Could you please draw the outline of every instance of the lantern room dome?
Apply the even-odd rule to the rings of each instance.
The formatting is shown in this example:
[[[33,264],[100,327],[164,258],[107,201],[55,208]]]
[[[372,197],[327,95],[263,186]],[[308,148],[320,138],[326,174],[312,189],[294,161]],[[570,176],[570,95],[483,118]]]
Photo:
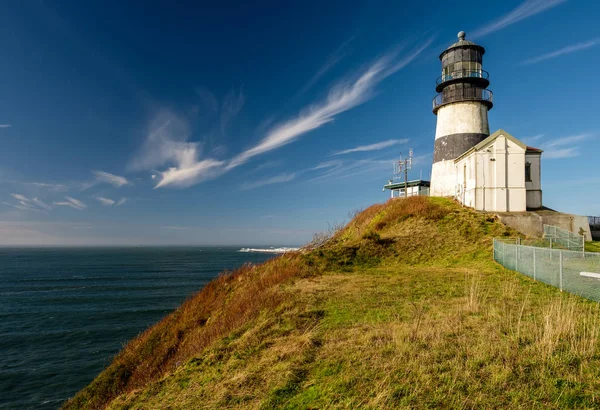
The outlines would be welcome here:
[[[456,48],[463,47],[475,48],[479,49],[481,55],[485,54],[485,49],[481,46],[480,46],[473,42],[465,39],[466,35],[465,31],[460,31],[457,36],[459,40],[451,45],[440,54],[439,58],[442,59],[443,55],[447,53],[447,52]]]

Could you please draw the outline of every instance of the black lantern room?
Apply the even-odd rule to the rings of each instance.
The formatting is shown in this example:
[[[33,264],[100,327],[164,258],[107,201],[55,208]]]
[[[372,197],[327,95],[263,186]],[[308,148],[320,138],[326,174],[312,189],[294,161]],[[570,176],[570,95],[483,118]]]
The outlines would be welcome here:
[[[442,62],[442,75],[438,78],[436,90],[439,94],[433,99],[433,113],[436,114],[440,107],[452,103],[467,101],[480,101],[487,106],[489,111],[492,107],[492,92],[486,88],[489,86],[488,73],[482,67],[482,58],[485,52],[485,48],[465,39],[465,32],[461,30],[458,34],[459,40],[441,53],[439,57]]]

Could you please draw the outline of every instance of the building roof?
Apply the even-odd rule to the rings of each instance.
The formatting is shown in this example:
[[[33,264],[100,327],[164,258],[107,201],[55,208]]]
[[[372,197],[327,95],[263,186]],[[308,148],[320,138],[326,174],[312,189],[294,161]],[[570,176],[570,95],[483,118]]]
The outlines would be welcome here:
[[[503,136],[522,148],[526,151],[531,153],[536,152],[540,153],[544,151],[538,149],[526,146],[525,144],[504,130],[503,129],[499,129],[488,137],[470,149],[465,152],[454,160],[454,162],[458,162],[461,159],[467,156],[473,152],[478,151],[484,147],[488,145],[494,140],[500,136]],[[529,149],[536,150],[534,151],[529,151]]]
[[[529,146],[526,147],[526,152],[529,153],[537,153],[541,154],[543,151],[543,150]]]
[[[459,40],[451,45],[440,54],[439,58],[441,59],[445,53],[446,53],[450,50],[461,47],[474,47],[479,48],[482,55],[485,54],[485,49],[481,46],[473,42],[469,41],[465,39],[466,34],[464,31],[460,31],[457,36]]]
[[[423,180],[419,179],[420,180],[416,180],[408,181],[406,184],[407,187],[421,186],[424,187],[430,187],[430,181]],[[405,182],[392,182],[391,180],[382,188],[387,189],[395,189],[404,188],[405,186]]]

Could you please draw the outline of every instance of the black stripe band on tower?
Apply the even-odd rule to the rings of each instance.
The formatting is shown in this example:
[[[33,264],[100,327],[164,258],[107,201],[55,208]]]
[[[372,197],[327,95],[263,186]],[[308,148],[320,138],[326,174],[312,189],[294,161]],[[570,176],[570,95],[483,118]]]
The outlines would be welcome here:
[[[435,140],[433,160],[434,163],[445,160],[454,160],[468,150],[489,136],[488,134],[476,133],[460,133],[443,136]]]

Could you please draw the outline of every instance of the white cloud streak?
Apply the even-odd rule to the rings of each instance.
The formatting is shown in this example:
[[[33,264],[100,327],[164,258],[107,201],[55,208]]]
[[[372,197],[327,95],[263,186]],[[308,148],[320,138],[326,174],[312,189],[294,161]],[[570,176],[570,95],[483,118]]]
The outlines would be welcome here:
[[[140,154],[129,164],[134,170],[151,169],[167,164],[175,165],[159,173],[156,188],[169,186],[188,187],[206,180],[215,178],[247,162],[257,156],[282,147],[295,141],[305,134],[333,121],[337,115],[363,104],[374,96],[374,87],[383,80],[412,62],[432,43],[431,38],[398,59],[398,50],[381,58],[369,66],[361,73],[352,79],[339,83],[331,89],[326,99],[301,111],[297,117],[274,127],[254,146],[227,160],[219,160],[212,158],[200,159],[200,146],[196,143],[187,142],[190,132],[186,121],[170,112],[162,111],[150,125],[150,132]]]
[[[220,125],[222,134],[225,134],[227,130],[232,122],[237,116],[242,109],[244,105],[245,101],[245,97],[243,92],[240,88],[240,91],[236,93],[233,89],[225,95],[221,109],[220,120]]]
[[[545,151],[542,158],[549,159],[557,159],[577,157],[581,154],[579,147],[572,147],[570,148],[565,148],[549,150]]]
[[[38,198],[33,198],[31,201],[36,205],[48,211],[53,209],[52,207],[44,202]]]
[[[30,200],[26,197],[20,194],[18,194],[12,193],[11,196],[12,196],[16,199],[20,201],[28,201]]]
[[[600,39],[594,39],[589,41],[568,46],[552,52],[536,57],[524,61],[519,65],[529,65],[544,61],[583,50],[587,49],[600,44]]]
[[[113,200],[108,198],[102,197],[93,197],[97,200],[103,205],[106,206],[111,206],[115,204],[116,202]]]
[[[116,175],[102,171],[96,170],[91,172],[96,176],[96,181],[100,183],[107,183],[117,187],[122,187],[131,183],[124,177]]]
[[[545,145],[550,148],[563,146],[571,144],[585,140],[591,137],[591,134],[579,134],[581,135],[576,135],[558,138],[550,141]]]
[[[483,27],[482,27],[475,31],[472,35],[473,38],[482,37],[486,35],[503,29],[511,25],[530,17],[538,14],[555,7],[567,1],[568,0],[525,0],[524,2],[507,14]]]
[[[68,189],[69,188],[65,185],[61,184],[53,184],[37,182],[29,182],[24,184],[34,186],[40,188],[46,188],[51,191],[60,192],[67,191]]]
[[[19,204],[13,204],[6,202],[2,201],[1,204],[21,210],[39,212],[44,212],[41,210],[33,207],[24,201],[20,201]]]
[[[313,86],[328,72],[340,61],[350,53],[349,44],[354,40],[354,35],[338,47],[332,54],[330,54],[326,61],[309,81],[305,85],[298,94],[302,94]]]
[[[593,134],[579,134],[581,135],[576,135],[559,138],[549,141],[544,145],[545,151],[543,154],[543,158],[548,159],[557,159],[577,157],[577,156],[581,155],[581,147],[574,144],[589,139]]]
[[[12,127],[12,124],[0,124],[0,128],[8,128]]]
[[[5,202],[3,204],[17,208],[17,209],[35,211],[49,211],[53,209],[52,207],[44,202],[38,198],[34,198],[30,199],[23,195],[19,194],[12,193],[11,196],[19,201],[19,205],[10,204]]]
[[[116,204],[114,205],[119,206],[123,205],[127,202],[127,198],[124,197],[120,199],[116,202]]]
[[[79,200],[69,196],[65,196],[66,201],[56,202],[54,202],[54,205],[61,206],[65,206],[80,210],[87,208],[87,206],[83,202]]]
[[[358,146],[354,148],[338,151],[331,155],[343,155],[351,153],[360,152],[365,152],[379,150],[393,146],[399,144],[403,144],[409,141],[408,139],[391,139],[389,140],[373,144],[361,146]]]
[[[289,173],[287,174],[281,174],[268,178],[249,183],[242,185],[239,189],[246,190],[250,190],[269,185],[283,183],[291,181],[296,178],[296,173]]]

